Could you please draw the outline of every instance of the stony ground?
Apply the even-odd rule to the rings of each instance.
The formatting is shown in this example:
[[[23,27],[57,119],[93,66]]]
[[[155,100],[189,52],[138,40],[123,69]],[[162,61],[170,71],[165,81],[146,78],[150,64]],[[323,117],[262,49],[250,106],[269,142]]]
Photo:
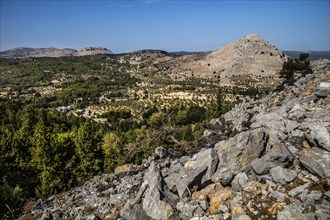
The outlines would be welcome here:
[[[26,207],[25,214],[19,219],[180,219],[233,219],[237,220],[254,219],[330,219],[330,64],[330,60],[322,60],[311,63],[314,73],[300,79],[291,87],[279,92],[275,92],[262,99],[242,103],[222,117],[211,121],[200,143],[202,148],[197,154],[174,159],[169,151],[161,147],[157,148],[154,155],[140,165],[128,164],[117,168],[115,173],[98,176],[81,186],[43,201],[30,202]]]

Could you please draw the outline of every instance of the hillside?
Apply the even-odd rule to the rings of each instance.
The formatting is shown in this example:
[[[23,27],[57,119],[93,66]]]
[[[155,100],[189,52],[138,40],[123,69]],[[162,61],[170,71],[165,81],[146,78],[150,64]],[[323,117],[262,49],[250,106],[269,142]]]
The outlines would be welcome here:
[[[288,57],[274,46],[270,44],[258,35],[252,34],[245,37],[234,43],[226,45],[215,51],[203,54],[195,54],[181,57],[171,62],[169,66],[169,72],[172,78],[176,80],[185,80],[191,78],[199,78],[216,84],[222,86],[247,86],[272,87],[279,83],[279,75],[278,75],[283,63]]]
[[[161,147],[156,148],[154,155],[143,161],[141,165],[127,164],[116,168],[114,173],[95,177],[82,186],[54,196],[43,202],[37,202],[29,204],[25,214],[19,219],[65,219],[69,218],[94,219],[241,219],[329,219],[330,179],[330,120],[329,116],[330,106],[330,60],[312,61],[313,73],[298,79],[294,85],[286,88],[282,91],[272,93],[261,99],[241,103],[220,118],[212,119],[200,142],[200,147],[205,147],[195,154],[174,159],[170,151]]]
[[[105,48],[101,47],[87,47],[82,49],[78,51],[74,49],[67,48],[63,49],[58,49],[53,47],[45,48],[33,48],[19,47],[21,48],[16,48],[0,52],[0,57],[11,58],[22,58],[43,57],[53,57],[74,56],[94,55],[101,54],[111,54],[113,53],[109,50]]]

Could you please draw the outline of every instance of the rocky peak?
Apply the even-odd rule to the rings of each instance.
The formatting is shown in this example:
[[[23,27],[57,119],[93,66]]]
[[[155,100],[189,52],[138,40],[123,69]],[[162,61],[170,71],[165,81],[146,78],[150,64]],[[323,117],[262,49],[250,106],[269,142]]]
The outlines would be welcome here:
[[[183,80],[192,77],[196,77],[208,80],[223,86],[238,86],[243,87],[250,86],[269,87],[273,88],[280,82],[279,75],[283,63],[287,58],[284,53],[263,39],[259,35],[253,34],[245,37],[233,43],[224,46],[219,49],[207,54],[195,56],[186,56],[180,60],[178,67],[174,68],[172,72],[172,76],[174,79]]]
[[[243,39],[258,40],[263,40],[260,36],[259,34],[250,34],[246,35]]]
[[[111,53],[113,52],[108,49],[103,47],[97,46],[99,47],[88,47],[82,48],[82,49],[78,51],[78,55],[86,55],[84,54],[89,53],[89,55],[96,54],[113,54]]]
[[[196,155],[173,158],[167,149],[160,147],[156,148],[154,155],[143,161],[141,165],[127,164],[117,168],[113,174],[105,174],[94,178],[81,186],[32,205],[20,219],[65,219],[69,218],[82,219],[197,219],[247,219],[330,219],[330,190],[330,116],[330,60],[321,60],[311,63],[314,73],[298,79],[294,85],[273,93],[259,100],[251,100],[240,104],[221,118],[213,119],[200,142],[201,149]]]

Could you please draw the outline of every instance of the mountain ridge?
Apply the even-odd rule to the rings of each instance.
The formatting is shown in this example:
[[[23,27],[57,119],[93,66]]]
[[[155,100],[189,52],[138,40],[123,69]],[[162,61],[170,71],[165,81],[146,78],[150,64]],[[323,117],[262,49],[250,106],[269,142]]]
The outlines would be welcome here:
[[[52,57],[73,56],[95,55],[100,54],[112,54],[112,51],[106,48],[98,46],[94,47],[86,47],[79,50],[68,48],[59,49],[54,47],[41,48],[21,47],[15,48],[0,52],[0,57],[9,58],[22,58],[43,57]]]

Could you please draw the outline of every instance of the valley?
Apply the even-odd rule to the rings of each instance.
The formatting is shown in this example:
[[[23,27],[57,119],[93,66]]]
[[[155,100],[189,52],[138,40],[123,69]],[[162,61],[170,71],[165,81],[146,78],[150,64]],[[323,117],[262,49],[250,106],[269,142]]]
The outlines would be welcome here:
[[[186,55],[179,55],[159,50],[143,50],[130,53],[113,54],[106,49],[95,49],[91,47],[81,51],[81,56],[57,50],[36,52],[24,52],[20,54],[21,49],[9,51],[16,58],[0,58],[0,129],[1,137],[0,172],[3,177],[1,190],[6,190],[6,197],[1,197],[3,203],[8,205],[9,209],[2,205],[1,209],[6,210],[1,217],[9,218],[10,213],[17,216],[21,214],[23,205],[37,207],[39,203],[36,198],[43,200],[55,194],[70,190],[85,183],[96,175],[115,173],[122,173],[117,169],[124,169],[130,173],[130,167],[150,166],[149,162],[153,162],[155,149],[166,149],[173,158],[190,157],[205,147],[213,147],[218,142],[227,140],[250,128],[250,120],[254,113],[244,113],[244,122],[235,123],[242,116],[240,112],[234,113],[244,103],[256,103],[268,94],[272,94],[293,85],[297,79],[311,73],[310,63],[305,54],[297,59],[292,59],[258,35],[252,34],[212,52]],[[214,128],[214,120],[218,121],[222,126]],[[36,216],[42,217],[38,211]]]

